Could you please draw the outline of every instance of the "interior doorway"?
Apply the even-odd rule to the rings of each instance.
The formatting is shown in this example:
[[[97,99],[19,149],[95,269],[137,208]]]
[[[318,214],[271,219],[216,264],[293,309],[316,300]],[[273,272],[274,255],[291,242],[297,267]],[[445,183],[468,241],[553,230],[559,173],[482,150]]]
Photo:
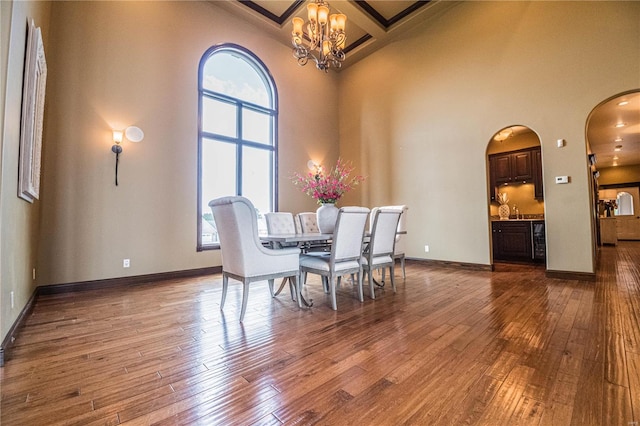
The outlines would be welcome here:
[[[640,89],[635,89],[614,95],[594,107],[586,121],[586,136],[593,182],[593,207],[594,253],[596,257],[598,246],[604,244],[616,244],[618,240],[640,240]]]
[[[501,129],[495,133],[488,143],[486,152],[489,195],[488,205],[490,221],[492,262],[540,263],[546,264],[546,231],[544,213],[543,163],[540,138],[531,128],[523,125],[513,125]]]

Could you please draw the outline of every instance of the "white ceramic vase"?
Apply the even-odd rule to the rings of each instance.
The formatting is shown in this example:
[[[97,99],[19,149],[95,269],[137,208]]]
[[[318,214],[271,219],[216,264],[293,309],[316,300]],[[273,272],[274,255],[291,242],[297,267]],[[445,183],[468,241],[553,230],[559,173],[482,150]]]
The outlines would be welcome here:
[[[498,212],[500,220],[509,220],[510,213],[510,209],[508,205],[509,204],[500,204]]]
[[[332,234],[334,230],[339,210],[333,203],[324,203],[316,210],[317,221],[318,227],[321,233]]]

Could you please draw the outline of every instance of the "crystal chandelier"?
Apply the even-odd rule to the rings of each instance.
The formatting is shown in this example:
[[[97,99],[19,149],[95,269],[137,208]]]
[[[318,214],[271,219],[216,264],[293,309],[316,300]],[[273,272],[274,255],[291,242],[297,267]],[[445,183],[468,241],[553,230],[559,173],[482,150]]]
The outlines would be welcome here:
[[[292,18],[293,28],[292,34],[293,54],[299,65],[305,66],[310,57],[314,60],[318,69],[328,72],[329,67],[340,68],[346,56],[344,50],[346,38],[345,25],[347,18],[344,14],[329,14],[329,4],[322,0],[317,0],[307,5],[308,15],[308,21],[305,26],[304,20],[298,17]],[[302,30],[306,27],[306,31]]]

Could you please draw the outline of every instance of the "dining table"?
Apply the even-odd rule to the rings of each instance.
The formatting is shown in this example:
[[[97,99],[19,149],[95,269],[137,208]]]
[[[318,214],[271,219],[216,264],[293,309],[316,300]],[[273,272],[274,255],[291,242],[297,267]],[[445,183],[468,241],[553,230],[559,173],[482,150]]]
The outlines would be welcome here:
[[[305,245],[311,243],[330,243],[334,234],[326,233],[283,233],[277,234],[273,234],[266,234],[260,235],[260,240],[270,245],[270,247],[276,249],[284,247],[289,247],[295,243],[303,250]],[[282,279],[282,282],[276,292],[274,292],[274,296],[279,295],[287,282],[293,287],[289,277]],[[297,296],[300,297],[303,304],[308,307],[314,306],[312,300],[307,301],[301,293]],[[368,244],[370,237],[369,231],[365,231],[363,243]],[[379,283],[374,277],[373,282],[379,287],[385,287],[384,279]],[[406,231],[398,231],[397,234],[406,234]]]

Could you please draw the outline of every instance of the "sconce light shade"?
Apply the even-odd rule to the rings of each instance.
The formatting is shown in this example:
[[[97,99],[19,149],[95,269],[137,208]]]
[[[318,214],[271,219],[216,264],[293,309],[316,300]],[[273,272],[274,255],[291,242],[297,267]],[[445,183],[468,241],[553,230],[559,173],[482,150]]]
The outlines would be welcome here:
[[[123,139],[123,131],[113,130],[113,139],[114,143],[118,144],[122,143]]]

